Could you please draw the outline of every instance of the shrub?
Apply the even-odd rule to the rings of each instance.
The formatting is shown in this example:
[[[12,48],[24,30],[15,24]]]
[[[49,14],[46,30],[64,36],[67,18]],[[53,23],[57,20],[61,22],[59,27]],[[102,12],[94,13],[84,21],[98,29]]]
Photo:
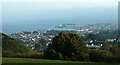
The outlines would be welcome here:
[[[107,61],[109,62],[116,63],[120,63],[120,53],[119,55],[115,55],[111,57],[109,57]]]
[[[35,51],[31,52],[21,53],[16,54],[15,57],[20,58],[43,58],[43,53],[37,52],[33,52]]]
[[[89,54],[90,56],[90,61],[99,62],[104,62],[110,60],[108,59],[112,57],[112,53],[108,51],[104,50],[91,50]]]

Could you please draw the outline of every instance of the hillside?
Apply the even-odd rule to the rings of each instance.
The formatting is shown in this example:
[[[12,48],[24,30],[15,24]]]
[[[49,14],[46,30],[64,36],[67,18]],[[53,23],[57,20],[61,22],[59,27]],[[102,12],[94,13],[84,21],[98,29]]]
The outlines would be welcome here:
[[[8,36],[2,33],[2,51],[3,55],[2,53],[3,57],[38,57],[36,56],[40,57],[37,55],[39,55],[41,54],[32,50],[28,47],[19,43],[19,42],[12,38],[11,38]]]

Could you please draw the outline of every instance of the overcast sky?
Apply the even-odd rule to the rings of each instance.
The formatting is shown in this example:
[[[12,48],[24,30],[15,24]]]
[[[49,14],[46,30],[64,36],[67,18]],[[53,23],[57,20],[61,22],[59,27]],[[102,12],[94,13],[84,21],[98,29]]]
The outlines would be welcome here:
[[[65,3],[63,4],[70,3],[72,4],[77,3],[87,3],[89,6],[92,2],[93,5],[100,6],[106,6],[104,7],[109,6],[113,6],[117,5],[117,4],[119,0],[1,0],[4,2],[39,2],[44,3],[42,2],[49,3]]]
[[[3,2],[59,2],[57,1],[62,2],[76,2],[74,1],[81,2],[111,2],[120,1],[118,0],[3,0]]]
[[[115,21],[117,20],[116,16],[117,18],[117,12],[118,0],[2,0],[3,4],[2,8],[3,10],[3,21],[9,23],[15,23],[20,21],[24,21],[28,20],[27,21],[31,20],[35,21],[36,20],[40,22],[42,20],[46,20],[50,21],[55,20],[55,21],[59,20],[75,22],[75,20],[78,21],[84,21],[82,22],[89,20],[93,21],[93,20],[98,22],[98,21],[102,20],[100,21],[107,21],[107,22],[111,21]],[[95,19],[97,20],[94,20]]]

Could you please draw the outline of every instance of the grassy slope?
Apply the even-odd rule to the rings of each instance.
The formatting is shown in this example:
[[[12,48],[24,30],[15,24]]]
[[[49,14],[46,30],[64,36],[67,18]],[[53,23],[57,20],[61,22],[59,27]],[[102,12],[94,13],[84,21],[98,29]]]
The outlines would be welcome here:
[[[101,62],[103,63],[89,62],[84,62],[72,61],[68,61],[54,60],[49,60],[39,59],[35,59],[21,58],[3,58],[2,61],[3,59],[3,64],[1,65],[10,65],[11,62],[12,63],[25,63],[21,65],[40,65],[42,64],[43,65],[44,62],[44,65],[50,65],[49,63],[51,63],[51,65],[56,65],[58,65],[62,63],[62,65],[120,65],[120,64],[116,64],[106,63]],[[20,65],[18,64],[11,64],[14,65]],[[9,64],[5,64],[5,63],[9,63]],[[33,64],[33,63],[34,63],[35,64]]]

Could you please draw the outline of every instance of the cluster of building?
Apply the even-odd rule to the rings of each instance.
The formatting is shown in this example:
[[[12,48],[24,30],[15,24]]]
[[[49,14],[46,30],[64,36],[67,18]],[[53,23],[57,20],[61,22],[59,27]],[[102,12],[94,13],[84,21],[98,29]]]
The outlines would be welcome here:
[[[38,31],[30,32],[25,31],[23,32],[17,32],[10,35],[9,36],[19,41],[27,46],[28,46],[34,50],[39,51],[44,51],[49,44],[51,44],[52,39],[60,32],[63,31],[65,31],[69,33],[70,32],[77,33],[81,36],[84,36],[84,34],[95,33],[99,33],[99,31],[104,30],[114,30],[118,28],[110,25],[105,25],[103,24],[97,25],[98,24],[94,25],[90,24],[92,25],[87,25],[81,24],[83,25],[69,24],[62,24],[64,25],[60,25],[55,28],[76,28],[73,30],[68,30],[70,29],[62,30],[49,30],[42,32]],[[93,40],[86,41],[88,47],[91,48],[99,48],[104,45],[103,44],[103,43],[108,42],[113,42],[117,40],[115,39],[107,39],[104,41],[97,42],[99,41],[93,42]]]
[[[46,46],[48,46],[51,43],[51,41],[54,36],[54,35],[48,35],[46,36],[44,35],[46,32],[41,33],[41,32],[34,31],[34,32],[27,32],[27,31],[24,31],[24,32],[19,32],[9,35],[10,37],[15,39],[26,45],[27,46],[31,47],[33,50],[36,50],[36,47],[35,46],[36,44],[39,44],[40,45],[40,48],[39,49],[37,49],[37,51],[43,51],[46,48]],[[43,42],[42,40],[44,40]],[[44,42],[44,44],[42,44]],[[45,41],[45,42],[44,41]]]
[[[87,45],[88,48],[93,49],[100,48],[105,44],[110,44],[119,42],[120,41],[114,38],[112,39],[106,39],[105,41],[101,41],[95,40],[86,41]]]
[[[85,32],[89,33],[94,32],[95,33],[99,33],[99,31],[105,30],[103,31],[108,30],[117,30],[118,26],[117,28],[117,25],[109,24],[62,24],[64,25],[59,25],[55,27],[59,29],[61,28],[64,29],[76,29],[77,31],[84,32],[85,34]]]

